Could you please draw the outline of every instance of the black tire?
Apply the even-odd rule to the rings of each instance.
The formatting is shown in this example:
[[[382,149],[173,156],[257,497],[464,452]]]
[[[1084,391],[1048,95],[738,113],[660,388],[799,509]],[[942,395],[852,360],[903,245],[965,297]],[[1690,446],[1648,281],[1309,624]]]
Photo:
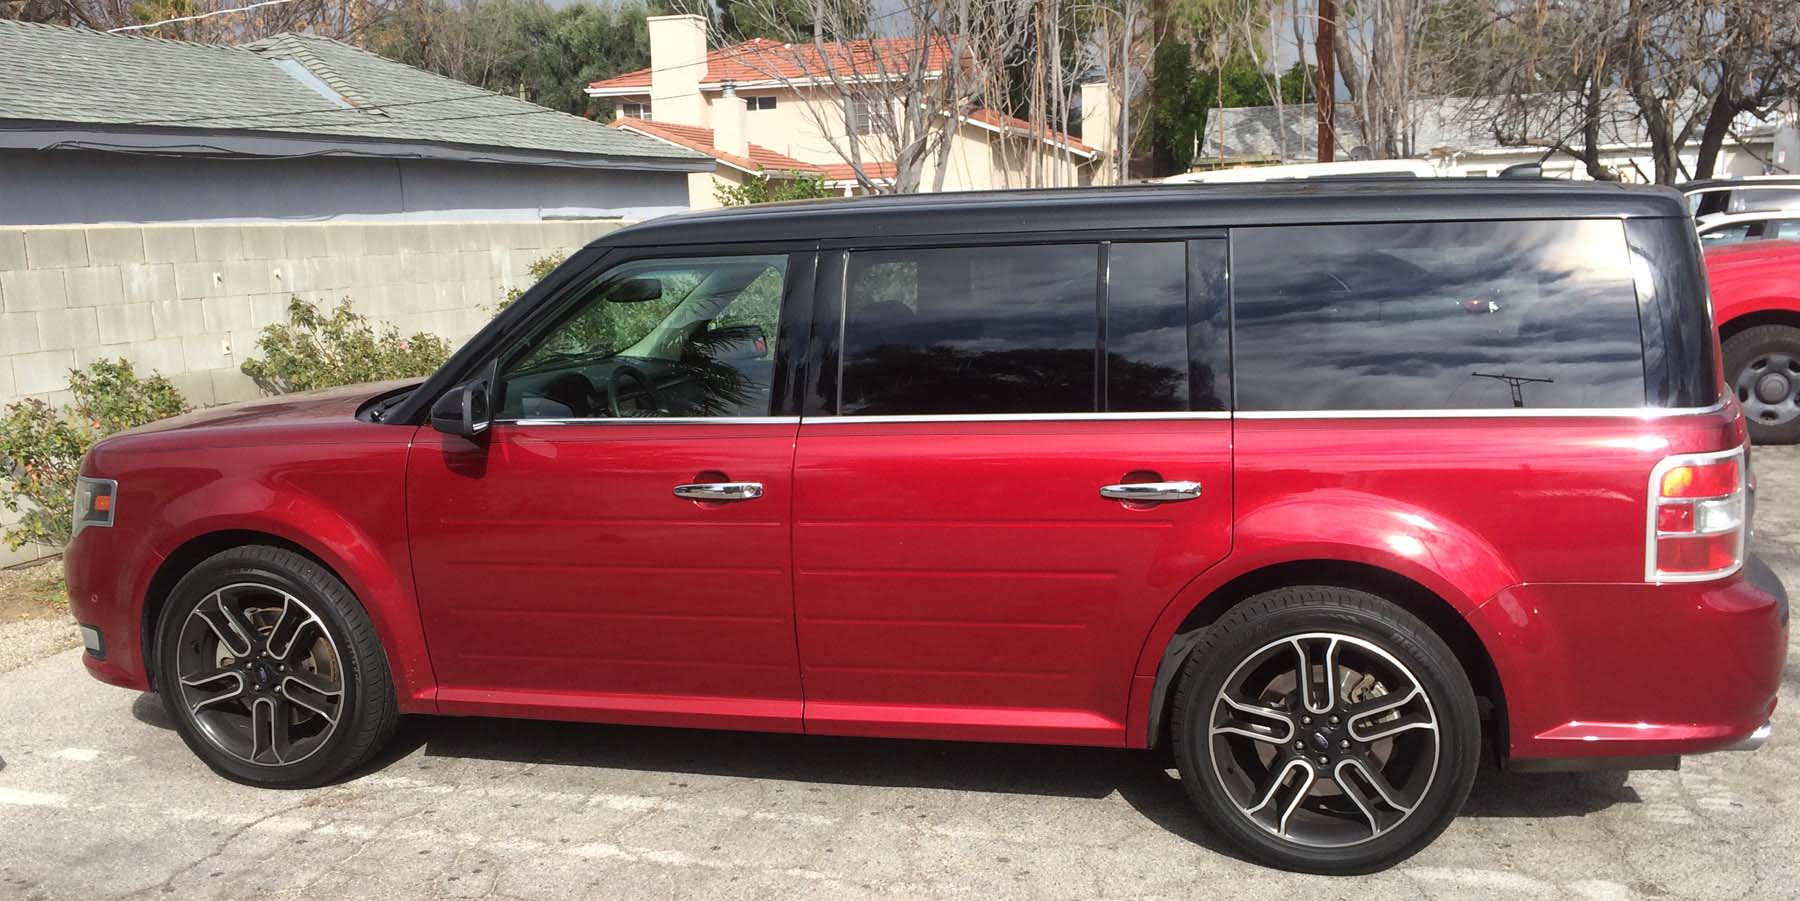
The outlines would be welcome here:
[[[1341,875],[1375,872],[1405,859],[1433,841],[1459,812],[1474,781],[1480,758],[1480,721],[1472,687],[1455,654],[1424,623],[1392,603],[1366,592],[1326,586],[1296,586],[1277,589],[1252,597],[1226,613],[1199,639],[1178,679],[1171,718],[1173,747],[1184,788],[1210,825],[1251,859],[1269,866],[1301,872]],[[1264,738],[1250,742],[1236,734],[1214,734],[1237,716],[1220,697],[1228,681],[1243,672],[1271,672],[1283,665],[1278,658],[1297,637],[1317,645],[1321,633],[1349,639],[1328,644],[1350,661],[1368,645],[1386,656],[1367,660],[1398,662],[1426,699],[1412,702],[1434,719],[1434,728],[1387,740],[1392,761],[1407,747],[1415,759],[1391,764],[1419,781],[1409,813],[1378,812],[1398,820],[1383,828],[1363,800],[1376,797],[1358,786],[1358,799],[1323,775],[1353,755],[1380,771],[1390,760],[1375,761],[1378,745],[1350,744],[1352,719],[1375,724],[1377,714],[1344,712],[1344,726],[1324,726],[1326,717],[1318,714],[1317,726],[1299,726],[1304,709],[1295,709],[1290,719],[1296,744]],[[1302,795],[1291,809],[1284,800],[1270,808],[1242,806],[1231,794],[1255,798],[1264,784],[1280,785],[1289,779],[1285,765],[1299,765],[1318,782],[1293,781],[1336,798]],[[1327,837],[1288,837],[1254,820],[1260,809],[1295,812],[1324,835],[1346,835],[1338,847]],[[1356,686],[1332,682],[1314,698],[1342,696]],[[1360,812],[1369,835],[1359,839],[1348,824],[1356,821],[1347,812]],[[1259,774],[1257,760],[1241,751],[1272,756]],[[1306,665],[1306,672],[1343,672],[1339,667]],[[1395,692],[1361,702],[1378,705]],[[1285,815],[1278,821],[1282,833],[1290,829]],[[1420,769],[1427,758],[1434,764],[1428,773]],[[1272,669],[1257,670],[1259,659]],[[1266,720],[1274,734],[1277,721]],[[1263,801],[1278,797],[1272,789]]]
[[[1724,369],[1728,389],[1734,391],[1744,406],[1750,438],[1756,444],[1792,444],[1800,441],[1800,404],[1795,403],[1800,394],[1800,371],[1793,367],[1800,364],[1800,329],[1781,325],[1754,326],[1735,335],[1723,343]],[[1767,395],[1758,393],[1763,383],[1769,386]]]
[[[366,762],[392,738],[398,720],[395,692],[386,657],[372,622],[346,585],[311,558],[275,546],[244,546],[221,552],[194,566],[175,587],[157,622],[155,678],[166,712],[189,748],[218,774],[241,783],[276,788],[304,788],[329,783]],[[266,597],[284,596],[300,603],[292,609],[309,617],[286,636],[289,655],[305,652],[308,667],[323,652],[308,649],[328,648],[331,678],[296,666],[286,679],[304,676],[329,687],[335,684],[337,694],[308,695],[309,703],[330,702],[335,719],[298,705],[306,687],[271,676],[267,665],[250,678],[222,672],[242,664],[246,672],[257,666],[249,662],[272,654],[281,623],[259,633],[255,627],[243,658],[223,657],[221,673],[228,677],[202,687],[230,697],[223,704],[205,700],[207,724],[190,708],[195,690],[183,683],[184,662],[188,671],[221,663],[200,663],[206,655],[235,653],[222,638],[226,633],[205,634],[227,593],[266,590]],[[313,742],[303,758],[288,744],[290,726],[283,727],[282,745],[297,759],[282,762],[278,753],[267,753],[271,740],[263,743],[265,761],[243,757],[226,749],[232,737],[249,742],[251,758],[257,756],[255,740],[245,736],[269,734],[252,721],[259,697],[272,716],[278,710],[284,723],[298,720],[313,733],[303,740]],[[236,734],[236,707],[244,706],[243,734]],[[203,617],[196,609],[204,602],[213,605]]]

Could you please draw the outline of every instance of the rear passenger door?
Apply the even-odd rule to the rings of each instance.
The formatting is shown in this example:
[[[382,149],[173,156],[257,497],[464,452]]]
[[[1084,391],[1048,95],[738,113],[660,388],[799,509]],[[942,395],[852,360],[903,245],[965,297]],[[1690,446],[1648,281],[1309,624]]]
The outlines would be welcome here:
[[[1134,663],[1152,621],[1184,584],[1228,552],[1232,505],[1225,241],[1171,237],[1159,240],[851,248],[824,256],[795,472],[795,603],[808,732],[1122,745]]]

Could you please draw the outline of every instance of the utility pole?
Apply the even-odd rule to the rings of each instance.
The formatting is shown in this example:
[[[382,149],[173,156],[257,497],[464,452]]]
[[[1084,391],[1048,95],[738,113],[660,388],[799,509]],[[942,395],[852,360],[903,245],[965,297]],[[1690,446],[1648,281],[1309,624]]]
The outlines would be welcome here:
[[[1316,109],[1317,113],[1317,157],[1319,162],[1331,162],[1335,160],[1335,56],[1337,0],[1318,0],[1319,5],[1315,46],[1317,69]]]

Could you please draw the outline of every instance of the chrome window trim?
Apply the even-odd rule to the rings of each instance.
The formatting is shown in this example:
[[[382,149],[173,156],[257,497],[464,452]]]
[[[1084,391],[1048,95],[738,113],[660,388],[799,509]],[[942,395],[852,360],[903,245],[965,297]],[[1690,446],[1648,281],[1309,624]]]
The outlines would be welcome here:
[[[1307,411],[1237,411],[1236,418],[1250,420],[1350,419],[1530,418],[1535,417],[1574,418],[1623,418],[1658,419],[1676,416],[1699,415],[1714,413],[1724,410],[1730,401],[1722,400],[1710,406],[1698,408],[1639,407],[1635,408],[1487,408],[1424,410],[1393,409],[1389,410]]]
[[[801,418],[797,416],[750,417],[628,417],[564,418],[519,418],[494,421],[494,425],[538,426],[664,424],[708,425],[798,424]]]
[[[1744,445],[1724,451],[1670,455],[1660,460],[1652,469],[1648,483],[1646,532],[1644,566],[1646,582],[1655,585],[1714,581],[1730,577],[1740,571],[1747,561],[1747,541],[1751,526],[1750,518],[1752,513],[1748,491],[1748,456]],[[1726,497],[1742,497],[1744,521],[1737,530],[1735,562],[1732,566],[1719,570],[1691,573],[1665,573],[1657,568],[1657,539],[1664,534],[1658,531],[1658,512],[1664,501],[1661,495],[1661,480],[1665,473],[1681,465],[1710,463],[1733,458],[1738,461],[1738,479],[1736,491]],[[1695,532],[1695,536],[1721,533],[1716,531],[1708,533]]]
[[[844,425],[892,423],[1021,422],[1046,421],[1120,421],[1143,420],[1230,420],[1231,414],[1227,411],[1205,411],[1201,412],[1122,412],[1086,413],[998,414],[957,414],[804,416],[805,424]]]
[[[817,416],[723,417],[526,418],[495,420],[494,425],[758,424],[818,424],[829,425],[915,423],[1074,421],[1161,421],[1283,420],[1510,418],[1552,417],[1557,418],[1625,418],[1652,419],[1716,413],[1726,408],[1730,401],[1721,401],[1710,406],[1698,408],[1491,408],[1424,410],[1286,411],[1202,411],[996,414],[839,415]]]

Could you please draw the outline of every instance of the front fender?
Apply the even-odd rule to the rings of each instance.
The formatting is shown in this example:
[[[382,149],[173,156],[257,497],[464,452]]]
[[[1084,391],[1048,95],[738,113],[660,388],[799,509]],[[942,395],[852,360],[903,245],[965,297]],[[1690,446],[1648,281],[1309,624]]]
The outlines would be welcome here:
[[[97,448],[87,466],[118,479],[122,497],[113,539],[145,548],[141,562],[133,562],[131,597],[140,608],[147,602],[157,567],[193,564],[193,552],[215,550],[218,538],[253,541],[256,534],[272,536],[315,557],[342,579],[364,606],[383,644],[403,712],[428,712],[434,705],[435,686],[413,587],[404,513],[406,449],[411,434],[395,430],[371,433],[373,440],[154,450],[114,441]]]

